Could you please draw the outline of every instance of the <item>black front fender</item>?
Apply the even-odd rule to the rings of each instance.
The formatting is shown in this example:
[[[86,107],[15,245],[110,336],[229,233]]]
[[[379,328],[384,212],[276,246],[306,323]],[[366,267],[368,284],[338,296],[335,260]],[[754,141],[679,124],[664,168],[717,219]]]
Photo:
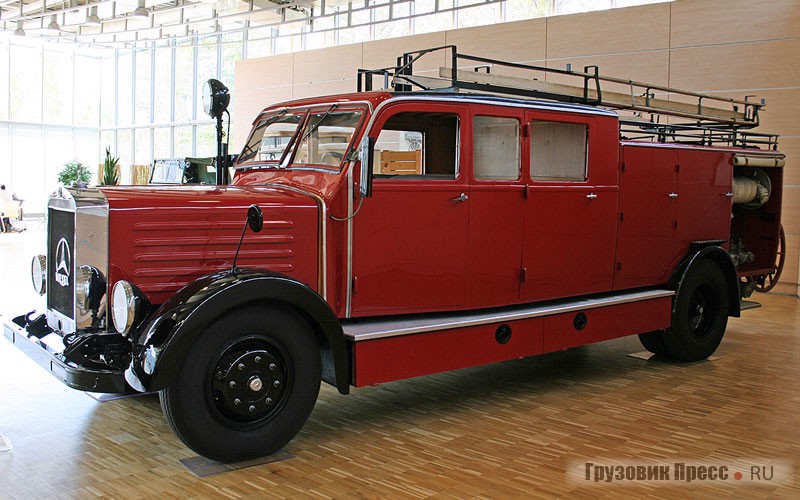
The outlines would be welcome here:
[[[266,271],[240,270],[236,272],[223,272],[199,278],[176,293],[155,312],[142,327],[137,330],[138,338],[132,363],[124,375],[129,384],[141,391],[156,391],[169,386],[175,379],[181,367],[182,360],[194,342],[214,320],[237,307],[256,302],[279,302],[290,306],[306,320],[316,334],[322,356],[322,379],[335,386],[343,394],[349,393],[349,360],[341,324],[324,299],[308,286],[283,275]]]

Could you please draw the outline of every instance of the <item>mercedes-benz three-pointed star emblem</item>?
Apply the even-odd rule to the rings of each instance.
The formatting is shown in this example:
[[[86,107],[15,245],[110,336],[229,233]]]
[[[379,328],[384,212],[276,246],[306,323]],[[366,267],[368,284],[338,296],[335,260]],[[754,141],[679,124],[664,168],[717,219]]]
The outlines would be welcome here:
[[[65,238],[61,238],[57,246],[55,260],[56,264],[55,277],[56,282],[65,287],[69,286],[69,279],[71,267],[71,259],[69,246]]]

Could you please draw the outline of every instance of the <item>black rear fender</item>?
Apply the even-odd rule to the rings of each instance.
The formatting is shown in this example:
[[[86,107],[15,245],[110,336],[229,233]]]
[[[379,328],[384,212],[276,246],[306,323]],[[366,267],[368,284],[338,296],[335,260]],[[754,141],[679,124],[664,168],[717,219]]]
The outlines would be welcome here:
[[[677,268],[670,281],[670,288],[676,291],[680,288],[680,285],[688,275],[693,266],[699,262],[706,259],[713,261],[719,266],[725,276],[729,297],[729,316],[734,317],[740,317],[741,313],[740,292],[738,279],[735,267],[729,253],[723,248],[717,245],[712,244],[705,246],[696,244],[683,260]]]

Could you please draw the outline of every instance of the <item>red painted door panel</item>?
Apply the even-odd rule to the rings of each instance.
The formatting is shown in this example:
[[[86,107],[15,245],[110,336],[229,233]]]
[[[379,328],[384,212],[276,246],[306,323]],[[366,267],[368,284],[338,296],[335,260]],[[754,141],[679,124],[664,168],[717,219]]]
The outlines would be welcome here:
[[[469,201],[469,219],[468,304],[472,307],[491,307],[512,304],[518,302],[521,272],[524,208],[523,186],[508,184],[491,186],[483,185],[473,185]]]
[[[469,206],[469,188],[459,164],[464,143],[464,107],[442,104],[404,102],[386,108],[375,120],[375,126],[368,134],[376,138],[376,174],[373,180],[373,196],[365,200],[354,220],[353,249],[353,278],[352,313],[353,317],[451,310],[464,307],[467,276],[467,253]]]
[[[613,117],[532,112],[525,116],[529,126],[529,185],[525,207],[523,263],[525,278],[520,290],[520,296],[523,301],[541,300],[607,291],[611,289],[613,281],[617,224],[618,196],[617,178],[618,156],[617,122]]]
[[[683,243],[702,240],[721,240],[727,242],[730,236],[732,198],[726,195],[731,192],[732,176],[732,153],[682,149],[678,151],[678,162],[680,166],[677,176],[677,217],[676,240]]]
[[[666,283],[676,262],[684,253],[675,242],[676,206],[676,180],[677,150],[655,147],[626,145],[621,148],[624,167],[620,179],[622,221],[619,228],[619,239],[617,247],[618,265],[614,288],[619,289]]]
[[[612,285],[616,230],[617,192],[611,188],[604,189],[591,186],[538,187],[532,186],[526,203],[523,264],[526,269],[526,278],[521,288],[521,295],[524,300],[539,300],[608,291]]]
[[[463,305],[465,287],[468,208],[465,204],[449,201],[460,196],[465,188],[454,181],[445,181],[438,185],[399,185],[377,182],[373,183],[373,197],[364,201],[361,211],[355,219],[354,240],[354,287],[352,311],[354,316],[444,310]]]

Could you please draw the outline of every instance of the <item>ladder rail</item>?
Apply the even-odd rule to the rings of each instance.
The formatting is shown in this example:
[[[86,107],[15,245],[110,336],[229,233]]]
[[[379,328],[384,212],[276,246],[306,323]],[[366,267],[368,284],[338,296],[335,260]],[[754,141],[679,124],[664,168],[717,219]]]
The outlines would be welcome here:
[[[467,91],[543,99],[644,112],[653,115],[663,115],[694,119],[716,125],[724,125],[742,128],[753,128],[759,125],[758,113],[766,103],[749,100],[749,96],[741,100],[632,80],[601,75],[597,66],[586,66],[583,71],[552,68],[459,53],[455,45],[445,45],[437,47],[408,52],[397,58],[397,66],[374,70],[358,70],[358,91],[373,89],[371,79],[379,75],[384,78],[384,88],[391,88],[396,91],[410,91],[417,87],[422,90]],[[449,52],[449,67],[441,68],[438,77],[415,75],[413,71],[414,64],[426,55],[441,51]],[[535,77],[525,78],[491,75],[491,70],[494,66],[560,76],[579,80],[580,84],[571,85],[547,82]],[[628,87],[628,93],[604,91],[601,82]],[[656,97],[657,92],[693,101],[689,103]],[[465,68],[473,67],[473,72]],[[478,73],[480,68],[486,73]]]

